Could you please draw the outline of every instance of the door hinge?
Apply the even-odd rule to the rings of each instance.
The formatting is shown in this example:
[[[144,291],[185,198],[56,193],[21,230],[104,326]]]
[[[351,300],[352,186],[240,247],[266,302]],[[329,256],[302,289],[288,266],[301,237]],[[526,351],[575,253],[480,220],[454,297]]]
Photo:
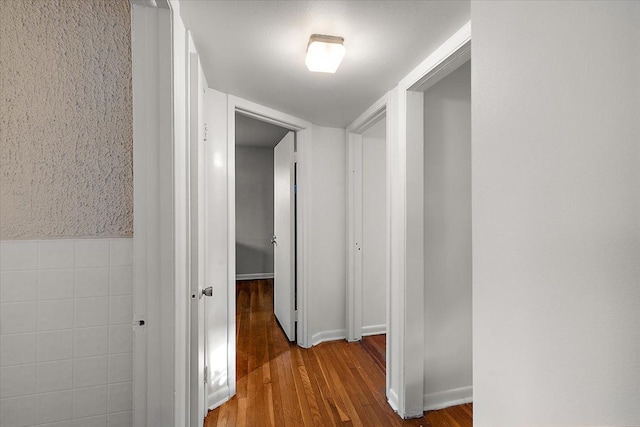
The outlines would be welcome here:
[[[298,310],[295,310],[294,313],[294,320],[297,321],[298,321]]]
[[[204,383],[207,384],[208,384],[208,366],[205,366],[204,369]]]

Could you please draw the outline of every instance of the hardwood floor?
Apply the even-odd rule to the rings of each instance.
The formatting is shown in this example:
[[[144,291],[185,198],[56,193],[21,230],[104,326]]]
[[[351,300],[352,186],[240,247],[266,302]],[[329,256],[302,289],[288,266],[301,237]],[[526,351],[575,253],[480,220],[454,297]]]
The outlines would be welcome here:
[[[472,405],[468,404],[426,413],[421,419],[401,420],[387,404],[385,394],[385,335],[367,337],[360,343],[338,341],[323,343],[309,349],[303,349],[287,341],[273,314],[273,287],[271,279],[237,282],[237,394],[229,401],[207,415],[204,427],[226,426],[273,427],[375,426],[472,427]]]

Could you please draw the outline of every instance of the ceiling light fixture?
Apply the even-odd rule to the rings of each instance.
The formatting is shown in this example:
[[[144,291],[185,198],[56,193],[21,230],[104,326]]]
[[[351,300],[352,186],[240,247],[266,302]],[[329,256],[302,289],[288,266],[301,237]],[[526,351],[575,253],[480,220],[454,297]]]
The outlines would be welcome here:
[[[313,72],[335,73],[341,62],[345,54],[346,50],[343,44],[345,38],[334,36],[315,34],[310,36],[307,48],[305,63],[308,69]]]

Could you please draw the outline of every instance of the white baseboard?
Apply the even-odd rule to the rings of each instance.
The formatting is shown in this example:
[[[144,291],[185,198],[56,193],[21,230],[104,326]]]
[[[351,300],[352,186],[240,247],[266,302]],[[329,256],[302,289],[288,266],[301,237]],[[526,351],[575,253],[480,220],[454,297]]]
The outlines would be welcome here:
[[[387,396],[388,402],[392,409],[397,413],[398,413],[399,407],[399,401],[397,393],[392,389],[389,389],[388,395]]]
[[[312,347],[323,342],[337,340],[346,339],[346,329],[341,329],[339,330],[334,330],[324,331],[317,333],[312,336]]]
[[[226,384],[218,390],[208,395],[207,404],[209,410],[214,409],[229,400],[231,396],[229,394],[229,388],[227,384]]]
[[[274,275],[273,273],[251,273],[249,274],[237,274],[236,276],[236,281],[249,280],[271,279],[275,276]]]
[[[385,323],[380,325],[363,326],[361,331],[361,335],[364,336],[377,335],[382,334],[386,334],[387,329]]]
[[[425,394],[423,398],[424,409],[425,411],[442,409],[448,407],[473,402],[473,386],[469,386],[440,392]]]

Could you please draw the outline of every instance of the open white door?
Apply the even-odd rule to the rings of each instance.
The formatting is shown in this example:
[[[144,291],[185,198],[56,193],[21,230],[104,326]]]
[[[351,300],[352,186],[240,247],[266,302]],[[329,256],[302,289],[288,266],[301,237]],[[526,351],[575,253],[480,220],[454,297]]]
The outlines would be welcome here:
[[[189,36],[191,48],[189,70],[189,116],[190,124],[189,136],[190,193],[190,235],[190,260],[191,315],[190,358],[190,427],[201,427],[206,411],[205,374],[206,357],[205,334],[205,318],[206,300],[205,296],[210,296],[211,292],[204,290],[207,286],[204,280],[204,240],[201,232],[204,226],[204,172],[203,168],[204,160],[204,100],[206,83],[198,55]]]
[[[276,318],[290,341],[295,341],[296,337],[295,318],[295,285],[294,256],[295,246],[294,223],[295,219],[294,206],[294,133],[290,132],[274,147],[274,236],[272,240],[274,244],[274,310]]]
[[[213,286],[213,294],[212,298],[203,298],[205,306],[205,364],[207,371],[204,376],[206,381],[207,408],[212,409],[227,401],[235,392],[235,294],[229,286],[229,277],[235,277],[235,271],[230,267],[235,264],[235,259],[229,259],[234,254],[229,249],[230,240],[235,246],[235,236],[230,236],[231,231],[228,226],[230,198],[229,170],[233,167],[234,160],[228,156],[234,153],[227,151],[227,96],[220,92],[207,88],[205,92],[202,164],[203,171],[204,213],[203,227],[200,231],[204,241],[204,277],[203,286]]]

